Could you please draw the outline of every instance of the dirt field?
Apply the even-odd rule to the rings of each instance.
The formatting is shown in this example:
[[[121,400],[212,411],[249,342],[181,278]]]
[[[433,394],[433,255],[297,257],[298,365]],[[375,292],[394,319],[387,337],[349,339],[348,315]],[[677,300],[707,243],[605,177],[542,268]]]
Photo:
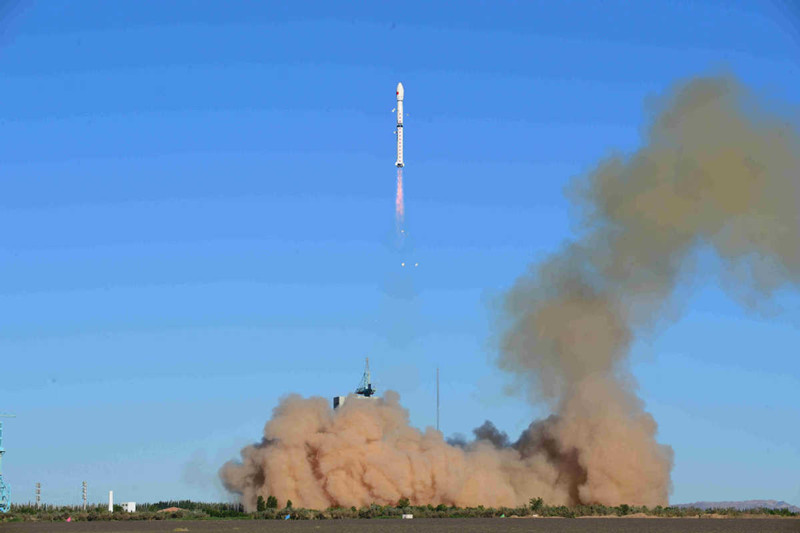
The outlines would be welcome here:
[[[12,523],[0,524],[0,533],[159,533],[245,533],[268,532],[307,533],[359,533],[374,532],[401,533],[405,532],[446,533],[509,532],[597,533],[671,533],[686,532],[709,533],[800,533],[800,520],[794,519],[630,519],[601,518],[595,519],[417,519],[409,521],[391,520],[285,521],[159,521],[46,523]]]

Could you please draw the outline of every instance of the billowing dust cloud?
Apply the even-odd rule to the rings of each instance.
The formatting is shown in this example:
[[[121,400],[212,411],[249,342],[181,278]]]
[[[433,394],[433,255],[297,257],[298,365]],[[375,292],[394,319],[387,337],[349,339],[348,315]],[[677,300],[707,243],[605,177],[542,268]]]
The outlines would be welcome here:
[[[521,494],[541,494],[553,501],[561,499],[557,493],[559,471],[541,455],[522,460],[518,451],[511,449],[497,449],[490,442],[480,441],[463,448],[446,443],[439,432],[429,427],[424,433],[409,425],[407,411],[400,406],[397,394],[389,391],[382,399],[365,399],[352,396],[334,412],[326,399],[291,396],[281,402],[266,425],[262,443],[242,449],[242,463],[228,462],[221,470],[222,480],[229,489],[242,494],[242,500],[249,509],[254,508],[258,495],[276,495],[281,502],[291,498],[294,505],[322,509],[332,506],[364,506],[372,503],[393,504],[405,496],[413,503],[443,503],[463,505],[500,505],[518,501]]]
[[[635,334],[673,316],[674,294],[700,248],[716,252],[728,287],[747,304],[759,304],[781,288],[800,282],[800,223],[797,206],[800,199],[800,145],[796,131],[787,123],[762,111],[756,98],[731,77],[694,79],[675,88],[654,108],[643,147],[631,156],[612,155],[574,183],[573,196],[583,218],[579,236],[518,280],[506,297],[499,365],[527,388],[532,402],[546,402],[553,414],[545,420],[535,422],[514,442],[488,422],[476,430],[472,443],[445,441],[438,431],[413,429],[395,393],[378,400],[352,399],[334,413],[326,399],[291,396],[282,401],[265,427],[263,442],[242,449],[242,462],[228,462],[220,471],[224,484],[252,510],[258,497],[271,495],[310,508],[396,503],[402,497],[416,504],[519,505],[537,496],[554,505],[583,503],[656,505],[668,503],[672,450],[656,441],[656,421],[644,411],[625,363]]]

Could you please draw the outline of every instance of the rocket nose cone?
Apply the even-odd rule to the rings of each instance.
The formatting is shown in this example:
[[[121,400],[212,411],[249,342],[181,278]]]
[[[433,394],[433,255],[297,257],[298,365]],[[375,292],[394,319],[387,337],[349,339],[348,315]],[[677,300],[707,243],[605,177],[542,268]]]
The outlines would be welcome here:
[[[397,97],[398,100],[402,100],[404,96],[404,89],[402,83],[398,83],[396,91]]]

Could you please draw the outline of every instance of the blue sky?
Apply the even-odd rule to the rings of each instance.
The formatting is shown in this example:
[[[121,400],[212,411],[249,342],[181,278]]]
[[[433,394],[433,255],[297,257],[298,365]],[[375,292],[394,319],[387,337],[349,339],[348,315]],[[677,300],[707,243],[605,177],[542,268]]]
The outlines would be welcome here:
[[[573,235],[574,212],[562,193],[566,184],[612,150],[630,152],[640,145],[647,101],[681,78],[730,71],[761,95],[797,106],[800,42],[798,10],[789,3],[623,2],[437,3],[187,2],[83,2],[10,3],[0,8],[0,303],[0,410],[19,415],[6,423],[4,473],[18,501],[30,500],[39,481],[47,503],[79,503],[81,480],[89,481],[90,499],[99,502],[111,488],[119,500],[223,499],[215,469],[257,438],[280,396],[292,392],[330,397],[354,389],[368,355],[378,388],[398,390],[415,426],[434,424],[434,368],[441,366],[443,431],[465,434],[488,418],[514,436],[545,410],[525,403],[493,364],[497,301],[518,275]],[[764,498],[800,503],[800,381],[796,350],[800,337],[800,298],[784,294],[781,315],[750,314],[726,296],[711,268],[693,280],[679,318],[636,343],[631,360],[642,398],[659,423],[659,439],[675,448],[672,502]],[[406,87],[406,215],[409,245],[401,254],[394,245],[394,86],[401,80]],[[412,271],[398,268],[409,257],[421,265]]]

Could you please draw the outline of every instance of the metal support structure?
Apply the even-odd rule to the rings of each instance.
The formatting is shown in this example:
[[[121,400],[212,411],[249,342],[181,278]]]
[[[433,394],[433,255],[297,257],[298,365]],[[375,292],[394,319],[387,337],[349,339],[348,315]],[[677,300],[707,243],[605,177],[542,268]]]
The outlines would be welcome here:
[[[377,389],[371,384],[371,376],[369,366],[369,358],[366,358],[365,369],[360,382],[354,393],[359,397],[369,398],[373,396],[377,393]],[[334,396],[332,404],[334,410],[342,406],[347,398],[344,396]]]
[[[37,482],[35,485],[35,494],[36,510],[40,509],[41,501],[41,483]]]
[[[10,487],[4,480],[2,474],[2,458],[5,452],[2,444],[3,424],[0,420],[0,512],[5,513],[10,509]],[[16,415],[0,414],[0,417],[9,418],[14,418]]]
[[[365,370],[360,383],[358,387],[355,392],[359,395],[369,397],[373,396],[377,391],[371,384],[371,376],[369,366],[369,357],[366,358]]]
[[[87,483],[88,482],[84,481],[82,483],[82,490],[83,510],[85,511],[87,507],[87,496],[88,492]]]

